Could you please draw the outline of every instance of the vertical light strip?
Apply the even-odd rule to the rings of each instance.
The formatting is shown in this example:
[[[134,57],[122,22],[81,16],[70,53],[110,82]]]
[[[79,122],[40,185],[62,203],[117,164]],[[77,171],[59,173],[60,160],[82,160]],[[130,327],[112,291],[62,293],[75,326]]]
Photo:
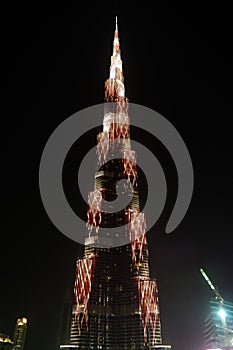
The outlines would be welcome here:
[[[128,150],[123,150],[124,168],[124,172],[127,176],[128,180],[129,181],[134,185],[136,181],[137,176],[136,161],[136,152],[130,149],[126,149]]]
[[[138,283],[138,288],[140,303],[140,310],[141,318],[143,326],[144,334],[144,338],[145,344],[152,346],[156,344],[156,324],[157,316],[159,316],[158,300],[157,296],[157,292],[156,281],[146,280],[139,278]]]
[[[76,274],[74,292],[75,297],[76,301],[76,315],[78,326],[79,335],[81,333],[82,325],[85,318],[87,330],[88,328],[88,306],[91,289],[91,284],[92,276],[94,265],[94,257],[90,258],[91,257],[87,257],[78,260],[76,266]]]
[[[89,237],[91,233],[94,226],[97,234],[98,232],[101,221],[101,210],[102,198],[102,194],[100,191],[96,190],[91,192],[90,192],[88,196],[88,202],[87,221],[87,225],[89,232]]]
[[[130,215],[129,230],[132,248],[132,256],[133,262],[137,263],[137,267],[139,264],[142,258],[143,252],[143,247],[146,243],[147,245],[146,234],[146,224],[145,217],[144,213],[141,213],[135,210],[134,211],[130,211]],[[136,251],[138,251],[138,259],[136,256]]]

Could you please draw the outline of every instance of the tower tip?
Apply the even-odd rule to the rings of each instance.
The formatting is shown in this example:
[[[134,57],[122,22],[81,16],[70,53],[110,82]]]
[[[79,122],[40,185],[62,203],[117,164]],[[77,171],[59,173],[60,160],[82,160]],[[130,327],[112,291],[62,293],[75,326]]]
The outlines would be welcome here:
[[[117,17],[116,15],[116,20],[115,25],[116,23],[115,31],[118,31],[118,26]]]

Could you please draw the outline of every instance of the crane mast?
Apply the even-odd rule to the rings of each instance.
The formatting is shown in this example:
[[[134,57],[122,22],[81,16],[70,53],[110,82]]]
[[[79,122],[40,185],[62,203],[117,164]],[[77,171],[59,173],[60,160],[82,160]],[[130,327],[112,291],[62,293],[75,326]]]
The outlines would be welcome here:
[[[215,299],[219,301],[222,304],[224,300],[220,294],[217,288],[217,287],[214,286],[209,278],[205,272],[201,267],[200,270],[200,271],[202,275],[210,287],[213,291],[215,296]]]
[[[225,312],[222,306],[224,301],[224,300],[220,294],[217,288],[217,287],[214,286],[209,278],[205,272],[201,267],[200,270],[200,271],[202,275],[212,290],[213,290],[215,298],[218,301],[219,305],[219,311],[218,313],[220,317],[222,324],[221,328],[223,329],[225,335],[225,339],[228,332],[227,326],[225,318]]]

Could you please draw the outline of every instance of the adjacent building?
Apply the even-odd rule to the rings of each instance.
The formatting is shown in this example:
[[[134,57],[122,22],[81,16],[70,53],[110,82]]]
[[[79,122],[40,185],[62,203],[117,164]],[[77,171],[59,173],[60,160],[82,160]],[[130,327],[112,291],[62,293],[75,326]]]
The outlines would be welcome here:
[[[8,335],[1,333],[0,334],[0,350],[12,350],[13,348],[13,342]]]
[[[19,318],[16,323],[13,338],[14,350],[23,350],[24,348],[26,334],[27,328],[27,319],[24,317],[20,318]]]
[[[207,348],[212,349],[217,348],[226,349],[230,348],[233,349],[233,303],[224,300],[220,302],[216,299],[210,299],[210,310],[209,314],[204,323],[204,335],[206,346]]]

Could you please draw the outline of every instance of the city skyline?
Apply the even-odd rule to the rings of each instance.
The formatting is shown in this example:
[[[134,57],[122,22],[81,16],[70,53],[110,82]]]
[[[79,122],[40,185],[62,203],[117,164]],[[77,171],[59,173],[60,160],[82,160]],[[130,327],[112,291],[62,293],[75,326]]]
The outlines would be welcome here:
[[[165,340],[179,350],[186,350],[188,339],[192,342],[191,349],[198,346],[202,339],[200,322],[205,313],[211,293],[198,273],[202,265],[217,285],[226,300],[232,300],[232,284],[230,269],[232,259],[230,255],[231,231],[230,220],[231,198],[230,171],[230,145],[229,130],[226,126],[229,118],[230,100],[228,76],[227,33],[223,37],[223,28],[213,28],[213,34],[220,33],[221,38],[208,38],[209,30],[207,24],[213,25],[210,17],[206,24],[199,19],[200,32],[193,29],[194,17],[189,25],[179,13],[172,19],[172,14],[164,10],[162,18],[154,24],[141,15],[130,18],[125,14],[117,12],[100,16],[87,16],[85,21],[76,20],[68,8],[64,13],[48,13],[42,21],[37,14],[34,26],[29,18],[16,34],[17,20],[13,26],[14,40],[11,49],[13,65],[9,67],[12,98],[14,102],[13,129],[8,144],[7,180],[8,188],[6,195],[8,220],[6,246],[11,246],[11,252],[4,257],[6,289],[1,299],[0,331],[7,334],[20,313],[28,317],[28,343],[24,349],[30,348],[35,340],[37,327],[42,323],[44,312],[49,326],[43,331],[44,337],[49,337],[49,342],[54,348],[57,329],[55,322],[67,288],[72,288],[76,258],[81,252],[81,247],[70,241],[55,229],[48,219],[40,201],[37,181],[39,160],[46,141],[53,129],[68,116],[80,109],[102,102],[102,83],[107,74],[108,61],[114,15],[118,13],[123,58],[127,93],[130,101],[148,106],[157,110],[173,123],[184,139],[190,151],[194,166],[195,178],[194,196],[187,214],[175,232],[169,235],[164,234],[165,214],[148,237],[150,250],[152,274],[158,276],[160,288],[161,315]],[[175,188],[171,179],[171,206]],[[151,43],[157,42],[155,55]],[[166,19],[165,13],[168,17],[165,28],[161,21]],[[98,40],[92,40],[95,36],[98,26]],[[8,130],[11,125],[10,121],[5,121]],[[32,26],[31,38],[27,25]],[[187,38],[184,32],[184,23],[187,28]],[[184,338],[177,336],[183,330]],[[14,173],[20,186],[16,186]],[[7,277],[14,271],[14,278]],[[179,312],[179,320],[173,322]],[[80,35],[82,26],[86,30]],[[49,304],[52,310],[47,311]],[[165,210],[170,210],[169,204]]]
[[[10,336],[0,332],[0,349],[3,350],[24,350],[24,347],[27,329],[27,319],[24,317],[22,317],[17,319],[15,324],[14,331]]]

